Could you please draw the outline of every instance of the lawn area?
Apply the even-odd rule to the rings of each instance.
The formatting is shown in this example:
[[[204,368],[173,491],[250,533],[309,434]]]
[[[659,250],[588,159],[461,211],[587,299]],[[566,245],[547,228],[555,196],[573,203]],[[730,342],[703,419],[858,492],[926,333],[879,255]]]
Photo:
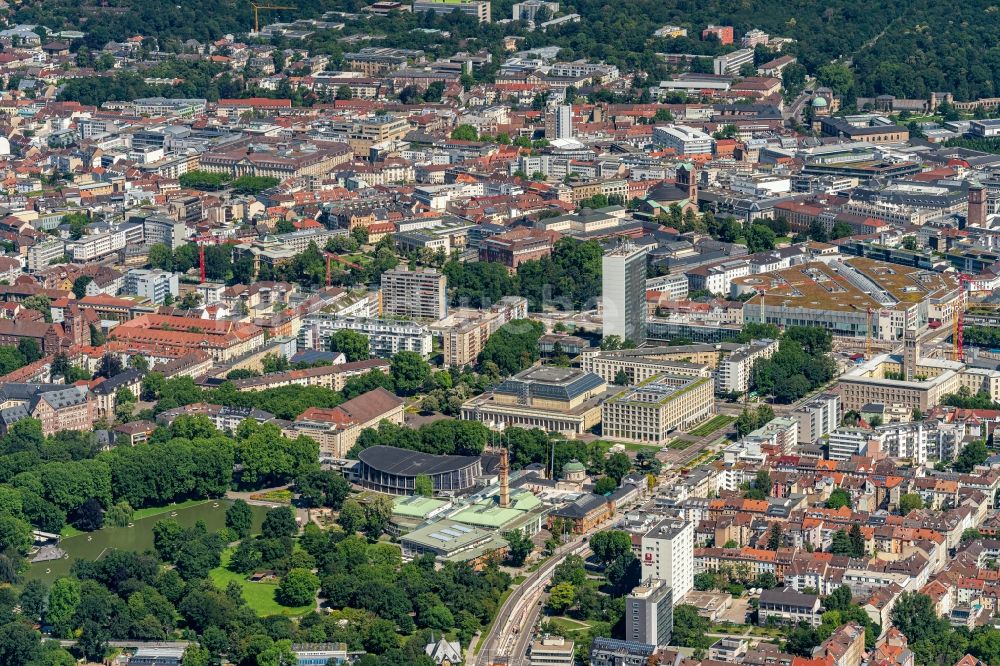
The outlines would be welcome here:
[[[236,582],[241,586],[244,598],[251,609],[259,616],[280,615],[293,616],[300,616],[314,609],[312,605],[297,607],[287,607],[280,604],[275,600],[275,593],[278,586],[272,583],[258,583],[248,581],[245,576],[231,571],[226,568],[233,552],[232,548],[224,550],[221,556],[221,566],[209,572],[210,578],[217,587],[224,589],[231,582]]]
[[[549,622],[557,629],[568,634],[583,633],[592,626],[587,623],[578,621],[574,619],[562,616],[553,616],[545,619]]]
[[[686,449],[696,442],[695,441],[682,438],[674,438],[667,446],[668,448],[674,450],[682,450]]]
[[[656,446],[644,445],[636,443],[624,443],[625,450],[629,452],[639,453],[644,452],[654,454],[659,451],[659,447]]]
[[[59,533],[62,538],[67,538],[84,534],[84,532],[76,528],[69,524],[65,524]]]
[[[736,421],[736,418],[725,414],[719,414],[689,431],[689,434],[700,437],[706,436]]]

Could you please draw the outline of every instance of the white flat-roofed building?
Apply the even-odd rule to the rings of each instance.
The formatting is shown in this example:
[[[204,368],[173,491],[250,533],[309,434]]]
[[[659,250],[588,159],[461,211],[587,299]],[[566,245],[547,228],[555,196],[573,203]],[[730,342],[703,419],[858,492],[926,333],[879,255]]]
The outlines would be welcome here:
[[[680,125],[654,126],[653,133],[654,142],[665,147],[674,149],[680,155],[712,154],[714,141],[710,135],[696,128]]]
[[[734,352],[720,362],[716,370],[716,392],[721,393],[746,393],[749,389],[750,380],[753,366],[757,359],[764,358],[770,358],[777,351],[779,344],[777,340],[769,339],[753,340],[740,349]]]
[[[427,357],[432,351],[432,336],[427,326],[413,322],[387,319],[356,317],[346,317],[334,314],[319,313],[306,316],[299,334],[299,346],[304,349],[328,349],[330,336],[338,330],[352,330],[368,337],[372,356],[389,357],[401,351],[412,351]]]
[[[667,518],[659,523],[642,537],[641,552],[642,580],[657,579],[664,581],[673,591],[673,599],[681,599],[693,588],[694,568],[694,523],[675,518]]]
[[[715,74],[720,75],[727,75],[738,74],[743,65],[748,64],[753,65],[754,61],[754,49],[750,48],[744,48],[725,54],[719,56],[713,59],[713,69]]]

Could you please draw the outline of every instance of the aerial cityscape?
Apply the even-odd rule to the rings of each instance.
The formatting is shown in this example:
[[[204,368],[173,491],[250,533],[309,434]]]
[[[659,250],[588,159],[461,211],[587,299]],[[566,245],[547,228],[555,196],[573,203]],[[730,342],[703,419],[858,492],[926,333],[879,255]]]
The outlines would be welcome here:
[[[0,0],[0,666],[1000,666],[1000,320],[1000,7],[989,2],[690,0],[280,0]]]

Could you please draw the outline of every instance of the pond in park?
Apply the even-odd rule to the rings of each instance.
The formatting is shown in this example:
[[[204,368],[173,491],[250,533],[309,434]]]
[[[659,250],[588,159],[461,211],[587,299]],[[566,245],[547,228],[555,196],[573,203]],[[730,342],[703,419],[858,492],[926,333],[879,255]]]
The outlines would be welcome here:
[[[59,546],[67,555],[61,559],[38,562],[31,564],[26,574],[26,579],[36,578],[51,582],[59,577],[68,575],[73,561],[81,558],[91,560],[99,559],[108,549],[129,550],[139,552],[153,549],[153,526],[161,520],[172,518],[184,527],[191,527],[199,520],[203,521],[210,532],[218,530],[225,526],[225,513],[231,500],[209,500],[172,509],[167,507],[162,512],[135,520],[128,527],[108,527],[89,533],[78,534],[61,540]],[[250,505],[254,518],[254,531],[258,530],[269,507]]]

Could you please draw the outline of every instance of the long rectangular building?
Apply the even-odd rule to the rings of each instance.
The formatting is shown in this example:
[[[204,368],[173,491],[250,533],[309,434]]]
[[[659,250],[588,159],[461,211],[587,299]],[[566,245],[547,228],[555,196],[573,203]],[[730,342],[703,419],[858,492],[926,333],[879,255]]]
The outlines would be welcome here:
[[[504,423],[507,427],[534,428],[573,435],[582,434],[601,421],[601,401],[607,386],[599,376],[576,369],[551,366],[530,368],[504,381],[492,391],[468,400],[462,405],[461,418],[465,420],[475,420],[486,423]]]
[[[706,419],[715,413],[714,386],[711,378],[668,375],[659,375],[636,386],[627,389],[606,400],[602,406],[602,436],[611,439],[617,439],[661,445],[667,442],[672,432],[680,428],[686,428]]]
[[[264,331],[255,325],[228,321],[213,321],[192,317],[152,314],[147,314],[120,324],[111,331],[109,339],[128,343],[145,344],[188,351],[200,349],[210,353],[216,362],[225,362],[264,347]]]
[[[753,294],[744,305],[744,322],[774,323],[780,326],[821,326],[836,336],[853,338],[866,336],[870,309],[873,338],[878,341],[897,342],[903,339],[904,331],[910,328],[922,329],[933,318],[947,327],[964,307],[965,297],[956,276],[860,257],[808,263],[781,270],[733,279],[731,292],[733,296]]]

